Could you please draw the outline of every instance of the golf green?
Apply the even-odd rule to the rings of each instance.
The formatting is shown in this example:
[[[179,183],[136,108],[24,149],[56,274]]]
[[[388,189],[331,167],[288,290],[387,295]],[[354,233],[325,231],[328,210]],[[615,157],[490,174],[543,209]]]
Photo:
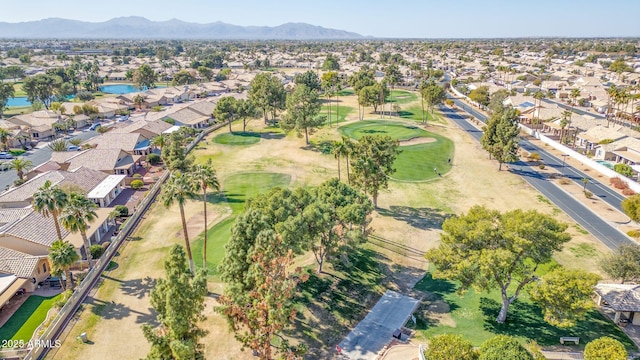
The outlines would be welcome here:
[[[248,145],[258,143],[260,140],[260,134],[251,132],[236,132],[232,133],[226,133],[220,134],[214,137],[213,141],[220,144],[229,145]]]
[[[429,180],[440,177],[451,169],[451,162],[454,152],[454,144],[450,139],[425,130],[413,125],[398,121],[373,120],[369,121],[359,121],[339,128],[340,133],[355,139],[359,139],[366,135],[387,135],[400,141],[400,152],[394,164],[396,172],[391,175],[392,180],[413,182]],[[411,144],[405,143],[411,139]]]

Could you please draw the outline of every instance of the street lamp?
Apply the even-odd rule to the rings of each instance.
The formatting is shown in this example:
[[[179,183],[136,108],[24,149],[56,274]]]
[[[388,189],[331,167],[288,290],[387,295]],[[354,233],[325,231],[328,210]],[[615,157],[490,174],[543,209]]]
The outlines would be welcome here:
[[[564,175],[564,170],[566,157],[571,156],[567,154],[562,154],[563,159],[561,171],[561,175]]]

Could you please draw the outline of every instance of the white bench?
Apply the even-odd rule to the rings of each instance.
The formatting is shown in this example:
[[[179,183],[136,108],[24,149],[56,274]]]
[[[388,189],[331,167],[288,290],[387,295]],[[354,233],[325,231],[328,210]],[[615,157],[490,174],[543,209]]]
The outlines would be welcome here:
[[[579,337],[560,337],[560,342],[563,346],[565,343],[566,342],[574,342],[576,346],[577,345],[579,344]]]

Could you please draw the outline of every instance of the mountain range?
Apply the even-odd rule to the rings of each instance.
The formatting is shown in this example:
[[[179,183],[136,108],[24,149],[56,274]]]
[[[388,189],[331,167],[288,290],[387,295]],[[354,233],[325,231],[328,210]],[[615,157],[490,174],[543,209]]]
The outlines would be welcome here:
[[[241,26],[219,22],[204,24],[192,23],[174,19],[166,21],[152,21],[142,17],[131,16],[115,18],[104,22],[89,22],[58,18],[49,18],[41,20],[15,23],[0,22],[0,38],[19,39],[150,39],[234,39],[259,40],[276,39],[280,40],[341,39],[356,39],[363,38],[361,34],[302,23],[288,23],[273,27],[265,26]]]

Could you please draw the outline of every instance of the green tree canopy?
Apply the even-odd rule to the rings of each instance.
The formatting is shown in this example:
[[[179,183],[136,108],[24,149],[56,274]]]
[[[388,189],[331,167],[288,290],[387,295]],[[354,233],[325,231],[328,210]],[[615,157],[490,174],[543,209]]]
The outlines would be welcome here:
[[[479,351],[480,353],[479,360],[533,360],[533,356],[513,337],[504,335],[498,335],[487,340],[482,344]]]
[[[139,89],[148,88],[154,88],[157,80],[157,75],[155,71],[147,64],[142,64],[138,69],[134,71],[132,78],[134,83]]]
[[[62,80],[59,76],[47,74],[40,74],[28,77],[24,79],[22,89],[27,95],[27,99],[32,103],[38,101],[44,104],[45,108],[49,110],[49,106],[52,101],[55,94],[62,84]]]
[[[481,143],[484,149],[499,162],[499,170],[501,170],[502,164],[512,162],[518,160],[517,151],[519,147],[519,133],[517,111],[514,109],[503,109],[503,110],[493,113],[487,124],[483,129],[483,134],[481,138]]]
[[[287,132],[294,130],[300,135],[304,132],[306,144],[309,144],[309,133],[312,132],[323,124],[325,118],[318,116],[321,106],[317,91],[308,87],[303,83],[295,86],[294,91],[287,97],[286,106],[287,111],[280,124],[283,130]]]
[[[191,272],[187,263],[184,249],[178,245],[174,245],[170,251],[169,257],[165,262],[166,278],[158,280],[150,294],[151,304],[157,313],[158,327],[146,323],[142,328],[144,336],[152,345],[146,359],[170,359],[183,360],[204,358],[204,345],[199,341],[208,333],[197,325],[206,319],[203,314],[204,308],[204,298],[207,293],[206,282],[206,273],[204,269],[199,271],[195,274]]]
[[[539,265],[549,262],[554,252],[561,250],[564,244],[570,240],[570,235],[566,233],[567,225],[557,221],[552,217],[533,210],[529,211],[516,210],[503,213],[480,206],[474,206],[465,214],[447,219],[444,223],[440,247],[427,251],[426,258],[436,266],[434,277],[459,281],[461,292],[471,287],[479,291],[497,289],[501,292],[502,306],[497,318],[498,323],[505,323],[510,304],[516,300],[525,286],[536,279],[536,271]]]
[[[294,82],[296,85],[304,84],[308,89],[312,90],[321,91],[321,84],[320,79],[316,73],[311,70],[306,71],[306,72],[299,74],[294,77]]]
[[[441,335],[437,335],[430,339],[428,348],[425,351],[425,356],[427,360],[474,360],[478,359],[478,354],[469,341],[464,339],[461,335],[453,334],[445,334]]]
[[[622,244],[611,254],[605,255],[600,261],[599,265],[604,272],[613,279],[620,280],[621,284],[628,281],[637,281],[640,277],[640,246],[636,244]]]
[[[190,71],[186,70],[181,70],[173,76],[172,85],[176,86],[177,85],[185,85],[192,84],[196,82],[196,76],[192,75]],[[210,72],[211,70],[207,68],[204,69],[208,69]]]
[[[488,87],[484,86],[481,86],[471,91],[468,96],[473,101],[485,106],[489,105],[489,91]]]
[[[14,98],[15,94],[13,84],[9,83],[0,82],[0,119],[1,119],[3,115],[3,111],[7,104],[10,98]]]
[[[352,154],[351,169],[352,173],[350,177],[356,187],[360,188],[366,194],[371,194],[375,208],[377,206],[379,191],[388,188],[388,184],[389,176],[395,172],[393,165],[399,153],[399,142],[388,136],[376,136],[366,135],[353,145]]]
[[[260,116],[260,114],[254,103],[251,100],[239,99],[236,102],[236,114],[243,122],[243,132],[246,132],[246,128],[249,121]]]
[[[627,360],[627,353],[622,343],[612,338],[605,336],[592,341],[585,346],[584,355],[584,360]]]
[[[235,98],[230,96],[226,96],[221,98],[216,104],[213,114],[217,121],[222,122],[220,123],[228,122],[229,128],[229,132],[232,132],[232,128],[231,125],[234,119],[234,115],[236,114],[237,106],[237,102]]]
[[[541,280],[533,284],[529,290],[529,293],[532,299],[543,307],[545,321],[552,325],[560,327],[570,327],[575,326],[577,320],[583,319],[586,312],[594,307],[594,303],[591,297],[595,286],[600,279],[598,275],[580,270],[571,270],[559,267],[544,275]]]
[[[193,158],[187,155],[185,145],[185,138],[182,132],[178,131],[175,131],[168,136],[168,144],[162,147],[161,154],[162,152],[162,160],[170,171],[176,171],[187,172],[190,170],[193,163]]]
[[[282,82],[276,77],[266,72],[255,76],[250,85],[248,97],[264,114],[265,124],[268,120],[268,113],[271,112],[273,120],[275,121],[276,112],[284,108],[286,101],[286,94]]]
[[[340,70],[340,66],[338,57],[330,53],[328,53],[324,61],[322,66],[322,70]]]

